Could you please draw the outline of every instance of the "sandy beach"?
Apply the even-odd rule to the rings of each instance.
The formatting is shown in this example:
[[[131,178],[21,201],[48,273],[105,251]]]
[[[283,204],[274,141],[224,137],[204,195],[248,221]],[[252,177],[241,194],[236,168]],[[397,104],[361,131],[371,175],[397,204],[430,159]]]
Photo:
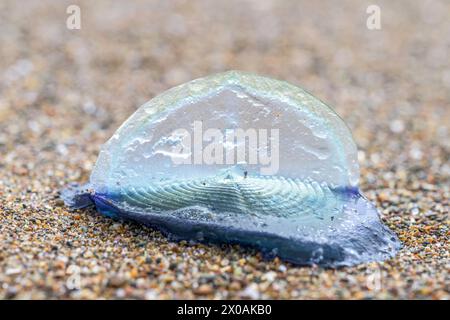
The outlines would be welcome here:
[[[81,29],[70,30],[66,26],[68,1],[32,1],[21,4],[9,0],[0,2],[0,299],[317,299],[450,299],[449,195],[450,191],[450,1],[376,1],[381,9],[381,30],[368,30],[366,9],[372,1],[212,1],[76,1],[81,10]],[[229,245],[222,246],[170,241],[159,232],[134,223],[116,221],[100,215],[94,210],[67,210],[59,196],[60,189],[73,182],[86,183],[97,158],[100,147],[140,105],[168,88],[202,76],[231,69],[248,71],[287,81],[304,88],[334,108],[348,125],[358,146],[362,191],[379,208],[383,222],[395,232],[403,243],[402,251],[391,260],[338,269],[294,266],[279,259],[266,260],[256,251]]]

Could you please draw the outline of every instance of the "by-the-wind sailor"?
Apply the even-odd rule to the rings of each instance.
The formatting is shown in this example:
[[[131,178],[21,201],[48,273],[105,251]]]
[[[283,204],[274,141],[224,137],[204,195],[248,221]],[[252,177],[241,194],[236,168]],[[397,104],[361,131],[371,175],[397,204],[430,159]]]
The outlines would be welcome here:
[[[275,256],[299,264],[319,264],[327,266],[351,265],[368,261],[382,260],[393,256],[400,246],[396,236],[381,223],[377,211],[358,190],[359,170],[357,160],[357,151],[349,129],[334,111],[308,93],[288,83],[246,73],[231,71],[195,80],[171,89],[144,104],[123,124],[102,148],[88,185],[80,187],[70,187],[62,194],[69,207],[80,208],[94,203],[98,211],[108,216],[135,220],[158,229],[176,239],[189,239],[219,243],[236,243],[257,248],[269,256]]]

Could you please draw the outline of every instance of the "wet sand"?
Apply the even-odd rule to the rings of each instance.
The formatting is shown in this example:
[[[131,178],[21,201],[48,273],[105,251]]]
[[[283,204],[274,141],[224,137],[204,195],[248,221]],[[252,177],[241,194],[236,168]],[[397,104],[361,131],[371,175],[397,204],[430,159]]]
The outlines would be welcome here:
[[[450,145],[449,141],[450,105],[450,2],[434,1],[427,4],[417,1],[380,1],[382,28],[372,31],[366,28],[366,9],[369,4],[361,1],[258,1],[188,1],[134,2],[80,1],[82,30],[67,30],[66,25],[66,7],[72,2],[56,1],[37,1],[19,5],[16,1],[1,1],[0,9],[0,298],[143,298],[147,299],[198,298],[352,299],[375,298],[450,299],[449,220]],[[266,261],[255,251],[227,245],[219,246],[169,241],[158,232],[133,223],[121,223],[99,215],[93,210],[71,211],[64,207],[58,193],[67,183],[87,181],[101,145],[139,105],[170,87],[201,76],[230,69],[249,71],[289,81],[306,89],[333,107],[349,126],[358,145],[361,170],[361,188],[380,210],[383,220],[400,238],[405,246],[394,259],[335,270],[316,267],[298,267],[277,259]]]

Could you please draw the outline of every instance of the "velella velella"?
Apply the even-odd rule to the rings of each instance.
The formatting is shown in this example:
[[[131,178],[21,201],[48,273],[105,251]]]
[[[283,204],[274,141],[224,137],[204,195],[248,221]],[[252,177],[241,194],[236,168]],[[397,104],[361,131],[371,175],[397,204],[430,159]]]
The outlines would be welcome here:
[[[88,183],[82,186],[70,186],[61,193],[68,207],[79,208],[94,205],[99,212],[110,217],[133,220],[158,229],[176,241],[184,239],[213,243],[230,243],[256,248],[268,257],[276,256],[293,263],[303,265],[317,264],[330,267],[347,266],[372,261],[384,260],[393,256],[400,247],[400,243],[394,233],[381,223],[377,209],[358,190],[359,169],[357,159],[357,149],[350,131],[341,118],[329,107],[305,91],[289,83],[239,71],[229,71],[188,82],[170,89],[141,106],[114,134],[101,148],[100,153]]]

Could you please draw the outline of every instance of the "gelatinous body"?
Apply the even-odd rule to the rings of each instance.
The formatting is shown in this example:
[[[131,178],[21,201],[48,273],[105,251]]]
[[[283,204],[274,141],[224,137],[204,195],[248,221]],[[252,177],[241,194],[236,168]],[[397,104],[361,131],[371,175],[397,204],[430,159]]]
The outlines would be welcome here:
[[[65,189],[63,196],[68,205],[77,208],[93,203],[100,212],[113,217],[135,220],[159,229],[175,239],[191,239],[208,242],[235,243],[258,248],[269,256],[275,255],[297,264],[318,264],[331,266],[350,265],[367,261],[382,260],[394,255],[400,245],[395,235],[380,222],[376,209],[358,192],[359,173],[356,148],[349,130],[335,112],[308,93],[288,83],[245,73],[232,71],[192,81],[169,90],[140,107],[116,132],[102,148],[89,183],[83,187]]]

